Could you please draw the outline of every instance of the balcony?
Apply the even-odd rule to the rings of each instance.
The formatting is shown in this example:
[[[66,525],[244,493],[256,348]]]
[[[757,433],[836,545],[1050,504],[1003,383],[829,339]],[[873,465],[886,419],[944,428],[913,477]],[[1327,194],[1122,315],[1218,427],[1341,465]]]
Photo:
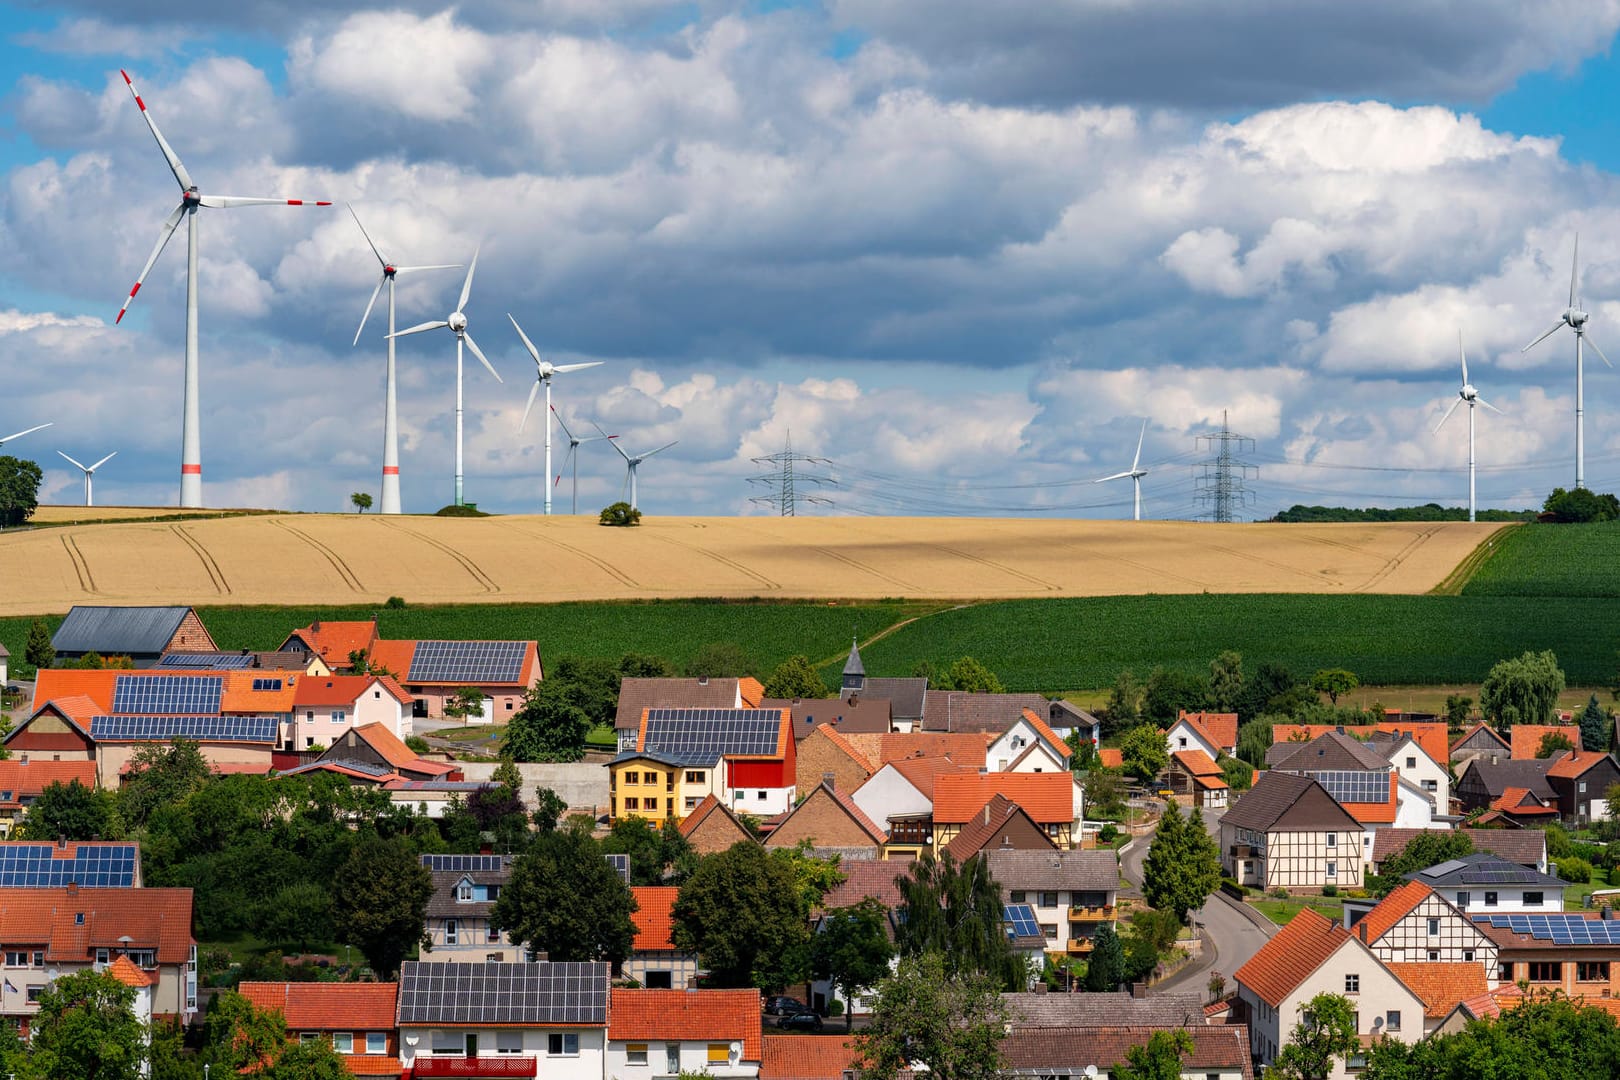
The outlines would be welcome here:
[[[1069,918],[1071,922],[1092,922],[1113,921],[1115,917],[1115,908],[1112,904],[1102,906],[1072,906],[1069,910]]]
[[[931,845],[933,841],[933,827],[931,819],[912,820],[891,818],[889,822],[889,845]]]
[[[411,1075],[420,1078],[443,1078],[458,1077],[475,1078],[537,1077],[537,1057],[503,1056],[470,1057],[454,1056],[420,1056],[416,1058]]]
[[[1071,956],[1081,956],[1089,954],[1094,948],[1093,939],[1081,937],[1071,937],[1066,948],[1067,954]]]

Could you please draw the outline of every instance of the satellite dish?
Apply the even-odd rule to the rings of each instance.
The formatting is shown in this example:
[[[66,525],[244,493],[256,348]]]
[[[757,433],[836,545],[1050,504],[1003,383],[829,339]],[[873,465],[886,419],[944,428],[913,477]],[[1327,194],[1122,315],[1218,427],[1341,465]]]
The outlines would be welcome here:
[[[419,1035],[413,1034],[406,1035],[404,1040],[406,1044],[413,1047],[417,1045],[419,1041]]]
[[[743,1044],[739,1041],[732,1041],[729,1047],[729,1053],[733,1062],[739,1061],[743,1050]]]
[[[1099,1071],[1097,1065],[1087,1065],[1084,1070],[1084,1075],[1089,1078],[1095,1078],[1099,1076]]]

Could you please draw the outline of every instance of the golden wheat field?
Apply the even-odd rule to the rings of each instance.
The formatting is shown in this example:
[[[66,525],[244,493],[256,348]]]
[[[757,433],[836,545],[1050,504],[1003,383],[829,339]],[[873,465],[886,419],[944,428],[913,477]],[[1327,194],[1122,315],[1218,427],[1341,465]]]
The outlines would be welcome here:
[[[464,519],[409,516],[272,514],[182,521],[68,525],[0,534],[0,615],[63,612],[76,603],[332,604],[378,602],[396,594],[412,602],[533,602],[667,597],[872,598],[890,597],[982,599],[1187,592],[1420,593],[1431,589],[1500,525],[1456,523],[1278,525],[968,519],[794,518],[650,518],[632,530],[599,527],[592,518],[522,516]]]

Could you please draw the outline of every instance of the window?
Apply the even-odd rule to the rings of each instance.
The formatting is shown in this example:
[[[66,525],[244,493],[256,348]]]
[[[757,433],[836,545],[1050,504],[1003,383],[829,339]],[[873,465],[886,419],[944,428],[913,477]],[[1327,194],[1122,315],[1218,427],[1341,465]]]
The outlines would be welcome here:
[[[1587,786],[1586,781],[1583,780],[1578,782],[1578,793],[1585,793]]]
[[[1487,890],[1484,894],[1484,906],[1488,907],[1497,905],[1498,901],[1498,892]]]
[[[352,1032],[338,1032],[333,1034],[332,1039],[333,1049],[339,1054],[354,1054],[354,1037]]]
[[[9,951],[5,954],[6,967],[24,967],[28,966],[28,954],[25,952]]]
[[[1437,918],[1429,918],[1427,921],[1427,934],[1430,936],[1435,936],[1439,934],[1440,926],[1440,920]]]
[[[1179,749],[1187,749],[1188,743],[1186,736],[1178,736]]]
[[[75,912],[75,925],[84,925],[84,912]]]
[[[672,989],[672,981],[673,973],[669,970],[649,970],[644,972],[643,983],[647,989]]]
[[[1026,902],[1025,898],[1026,894],[1023,890],[1015,890],[1010,892],[1010,898],[1009,903],[1017,904]]]
[[[1359,974],[1346,974],[1344,980],[1344,991],[1346,995],[1354,995],[1359,993]]]
[[[1056,940],[1057,936],[1058,928],[1056,924],[1040,924],[1044,936],[1049,940]]]
[[[1331,832],[1326,834],[1326,845],[1330,848],[1336,847],[1337,839],[1337,834]]]
[[[1438,789],[1438,782],[1435,780],[1422,780],[1422,788],[1425,792],[1432,793],[1437,793]]]
[[[1550,961],[1534,961],[1529,963],[1529,982],[1562,982],[1562,962]]]
[[[624,782],[628,785],[634,785],[639,783],[639,773],[636,771],[628,771],[624,773]]]
[[[311,736],[306,736],[306,749],[311,749],[314,745],[314,738]]]
[[[1406,759],[1406,768],[1413,769],[1416,767],[1416,756],[1408,756]]]
[[[1457,906],[1461,909],[1466,910],[1471,901],[1471,894],[1467,891],[1462,891],[1457,894]]]
[[[41,992],[43,990],[43,986],[29,986],[26,991],[26,1001],[31,1004],[39,1004]]]
[[[665,1045],[666,1057],[666,1072],[671,1075],[677,1075],[681,1072],[680,1063],[680,1044],[676,1042],[670,1042]]]
[[[444,939],[446,945],[455,945],[459,944],[459,928],[457,919],[446,919],[443,924],[444,928]]]
[[[514,1055],[523,1053],[523,1036],[521,1031],[513,1030],[498,1030],[495,1035],[495,1049],[498,1054]]]
[[[626,811],[634,811],[639,810],[640,806],[638,797],[625,797],[624,804]]]
[[[1401,1030],[1401,1012],[1398,1010],[1389,1010],[1386,1014],[1386,1020],[1385,1027],[1386,1031],[1397,1032]]]
[[[486,963],[498,963],[503,962],[503,954],[499,953],[486,953]]]
[[[1043,891],[1040,895],[1039,905],[1045,907],[1058,907],[1058,893],[1054,891]]]
[[[45,962],[45,953],[42,951],[34,951],[32,958],[32,966],[37,967],[43,967]],[[146,966],[152,966],[149,964]]]
[[[767,791],[763,790],[758,790],[756,797],[759,800],[765,800],[767,797]]]
[[[548,1037],[548,1056],[577,1056],[579,1052],[578,1043],[578,1033],[550,1033]]]
[[[1470,949],[1468,950],[1463,950],[1462,954],[1463,962],[1468,963],[1474,962],[1475,958],[1475,951]]]
[[[627,1064],[645,1066],[648,1062],[648,1045],[644,1043],[631,1043],[626,1046]]]
[[[459,1034],[454,1032],[436,1032],[432,1036],[432,1053],[437,1056],[460,1056],[463,1051],[463,1045]]]
[[[104,965],[110,962],[110,956],[109,949],[105,948],[97,948],[95,952],[95,963],[98,965]]]
[[[385,1055],[387,1051],[387,1032],[367,1032],[365,1038],[365,1052],[369,1055]]]
[[[346,714],[344,710],[333,710],[330,715],[331,722],[340,723],[344,721]]]
[[[1325,876],[1329,878],[1336,878],[1336,863],[1332,861],[1326,862]]]
[[[706,782],[706,773],[703,771],[687,771],[685,774],[685,782],[692,784],[701,784]]]
[[[1544,893],[1540,891],[1528,891],[1523,894],[1523,902],[1524,906],[1541,906],[1544,901]]]
[[[313,721],[314,715],[313,710],[306,710],[306,721]]]
[[[1499,963],[1498,978],[1499,982],[1513,982],[1513,977],[1514,966],[1512,962],[1503,961]]]
[[[314,1032],[301,1032],[299,1035],[299,1042],[306,1045],[315,1043],[319,1037],[318,1033]]]
[[[712,1063],[727,1063],[729,1059],[729,1046],[725,1043],[710,1043],[707,1047],[707,1062]]]
[[[694,809],[698,801],[697,797],[689,797],[684,798],[684,805],[686,810],[690,811]]]
[[[469,881],[464,880],[457,885],[456,898],[458,902],[472,902],[474,898],[473,891],[473,884]]]
[[[1581,961],[1577,963],[1577,980],[1583,982],[1607,982],[1610,977],[1610,966],[1608,962]]]
[[[1441,955],[1439,950],[1428,950],[1426,959],[1430,962],[1436,962],[1440,961]]]
[[[491,922],[486,925],[486,943],[499,943],[501,939],[501,932]]]

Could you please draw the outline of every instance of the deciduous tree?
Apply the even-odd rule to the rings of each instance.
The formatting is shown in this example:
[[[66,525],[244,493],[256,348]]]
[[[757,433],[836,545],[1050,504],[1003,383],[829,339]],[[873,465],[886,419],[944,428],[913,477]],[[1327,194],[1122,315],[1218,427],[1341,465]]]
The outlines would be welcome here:
[[[491,718],[483,717],[484,695],[478,688],[469,686],[458,689],[444,704],[443,712],[446,717],[459,720],[465,725],[470,717],[479,716],[486,720]]]
[[[1006,693],[1005,687],[999,678],[985,665],[974,657],[965,656],[957,659],[939,677],[939,689],[976,693]]]
[[[373,503],[372,497],[369,493],[361,492],[356,492],[351,494],[350,499],[351,504],[356,508],[357,513],[363,513],[372,507]]]
[[[1292,1030],[1289,1041],[1281,1050],[1272,1069],[1267,1072],[1287,1080],[1325,1080],[1333,1072],[1335,1060],[1343,1059],[1360,1050],[1354,1008],[1349,1000],[1338,994],[1320,993],[1302,1006],[1300,1019]]]
[[[696,855],[672,817],[655,823],[636,816],[616,818],[602,844],[604,852],[628,855],[632,886],[680,885],[696,866]]]
[[[63,838],[76,841],[95,839],[114,839],[121,833],[114,796],[109,792],[87,788],[76,779],[65,784],[57,780],[47,784],[40,796],[32,803],[21,830],[24,839],[53,841]]]
[[[1534,652],[1527,651],[1519,657],[1500,661],[1491,668],[1480,689],[1480,707],[1487,720],[1501,729],[1518,723],[1542,724],[1551,721],[1565,684],[1564,673],[1559,669],[1556,656],[1550,651]]]
[[[420,863],[407,841],[402,838],[385,840],[373,835],[359,840],[333,879],[334,925],[342,939],[358,947],[374,971],[382,980],[392,978],[413,945],[423,940],[426,905],[433,892],[432,873]]]
[[[333,937],[332,898],[323,885],[314,881],[291,881],[278,889],[258,905],[253,927],[265,942],[305,952],[314,946],[330,943]]]
[[[1115,1080],[1181,1080],[1183,1059],[1193,1051],[1192,1037],[1186,1030],[1155,1030],[1144,1045],[1129,1047],[1126,1052],[1126,1064],[1116,1064],[1110,1071]]]
[[[985,855],[979,854],[959,863],[947,852],[937,858],[928,851],[911,863],[909,874],[897,878],[902,900],[902,914],[896,925],[896,944],[901,955],[914,957],[932,953],[940,955],[949,974],[985,974],[1008,990],[1022,990],[1025,975],[1024,964],[1011,948],[1005,929],[1000,888],[991,875]]]
[[[133,1012],[135,991],[107,973],[84,970],[62,975],[45,986],[39,994],[39,1008],[30,1025],[29,1071],[43,1080],[137,1080],[146,1057],[145,1029]]]
[[[673,911],[675,944],[684,951],[695,951],[714,984],[723,987],[755,986],[769,990],[802,980],[809,967],[808,909],[790,863],[772,858],[756,843],[742,841],[725,851],[705,857],[680,890]]]
[[[550,832],[556,829],[562,816],[568,809],[566,801],[550,788],[536,788],[536,808],[533,813],[532,819],[537,829],[542,832]]]
[[[1130,669],[1124,669],[1116,677],[1105,711],[1109,734],[1130,729],[1140,720],[1143,688]]]
[[[1473,853],[1475,849],[1470,837],[1465,832],[1449,830],[1425,830],[1409,841],[1401,851],[1385,859],[1380,866],[1380,874],[1368,876],[1367,890],[1376,897],[1383,897],[1403,882],[1405,874]]]
[[[491,912],[492,923],[535,952],[545,952],[553,962],[607,961],[617,967],[630,955],[635,937],[631,916],[637,907],[629,887],[603,856],[602,847],[590,837],[563,830],[538,835],[527,853],[514,862],[508,884],[503,888]]]
[[[1574,750],[1575,745],[1568,735],[1557,731],[1545,733],[1540,740],[1536,753],[1536,759],[1545,759],[1559,753]]]
[[[1181,711],[1200,711],[1208,702],[1209,690],[1207,680],[1201,675],[1162,668],[1154,669],[1148,678],[1143,691],[1142,714],[1145,719],[1162,724],[1172,723]]]
[[[34,514],[38,504],[38,491],[42,478],[42,470],[35,462],[6,455],[0,455],[0,528],[13,527],[24,524]]]
[[[805,655],[799,654],[791,657],[779,664],[765,682],[764,691],[767,697],[785,700],[818,699],[828,697],[828,687]]]
[[[628,502],[620,501],[611,504],[603,509],[599,515],[599,524],[605,526],[628,527],[640,525],[641,513],[638,509],[632,508]]]
[[[1120,744],[1123,766],[1126,772],[1145,783],[1150,782],[1169,765],[1169,754],[1165,737],[1153,723],[1143,723],[1126,733]]]
[[[143,826],[156,807],[178,804],[200,789],[214,775],[195,741],[176,737],[169,742],[142,744],[131,756],[128,773],[119,789],[117,797],[120,813],[131,826]]]
[[[590,718],[572,699],[571,688],[565,683],[546,679],[529,690],[525,695],[522,705],[509,722],[501,750],[502,754],[521,762],[572,762],[581,760],[590,726]]]
[[[1236,711],[1243,698],[1245,681],[1242,655],[1234,650],[1225,650],[1210,662],[1208,702],[1212,708],[1225,712]]]
[[[1483,1077],[1620,1077],[1620,1031],[1613,1016],[1604,1009],[1578,1003],[1556,994],[1535,994],[1494,1019],[1471,1022],[1458,1032],[1440,1034],[1409,1044],[1393,1039],[1376,1040],[1369,1049],[1368,1065],[1361,1075],[1366,1080],[1476,1080]]]
[[[712,642],[701,645],[685,667],[684,672],[688,677],[701,678],[734,678],[754,675],[758,670],[756,662],[741,646],[733,642]]]
[[[995,979],[971,973],[949,974],[937,953],[902,959],[895,974],[879,983],[868,1030],[853,1040],[861,1059],[861,1075],[869,1080],[892,1080],[902,1072],[925,1072],[933,1080],[996,1080],[1002,1074],[1001,1042],[1009,1014]]]
[[[812,974],[816,979],[828,979],[846,1002],[851,1003],[864,991],[876,985],[888,972],[893,950],[886,929],[888,913],[877,900],[868,897],[855,906],[830,911],[812,942]],[[846,1029],[852,1027],[853,1007],[846,1009]]]
[[[1311,681],[1312,689],[1329,697],[1331,703],[1336,706],[1341,695],[1351,692],[1360,686],[1359,679],[1354,673],[1344,669],[1321,669],[1314,674]]]

